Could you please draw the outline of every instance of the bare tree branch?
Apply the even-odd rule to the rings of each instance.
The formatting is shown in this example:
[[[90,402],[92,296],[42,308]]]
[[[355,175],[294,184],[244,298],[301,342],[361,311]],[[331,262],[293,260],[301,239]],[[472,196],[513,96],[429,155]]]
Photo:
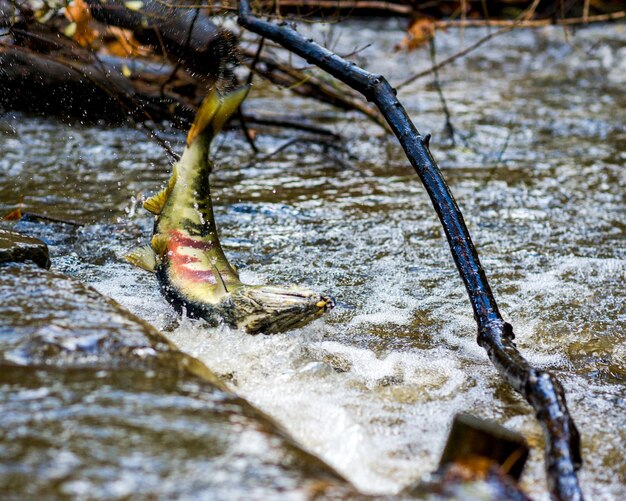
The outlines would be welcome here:
[[[503,320],[461,213],[428,147],[427,141],[420,135],[396,96],[396,92],[381,75],[369,73],[358,66],[341,58],[313,41],[305,38],[287,25],[278,26],[254,17],[248,0],[240,0],[238,21],[241,26],[278,43],[287,49],[319,67],[359,92],[377,106],[401,144],[409,160],[424,184],[445,231],[452,254],[468,293],[478,328],[478,343],[485,349],[501,376],[527,400],[535,410],[546,435],[546,467],[550,492],[555,500],[582,500],[582,495],[576,474],[581,462],[578,432],[567,408],[562,386],[553,374],[533,368],[522,356],[513,342],[514,336],[512,326]]]

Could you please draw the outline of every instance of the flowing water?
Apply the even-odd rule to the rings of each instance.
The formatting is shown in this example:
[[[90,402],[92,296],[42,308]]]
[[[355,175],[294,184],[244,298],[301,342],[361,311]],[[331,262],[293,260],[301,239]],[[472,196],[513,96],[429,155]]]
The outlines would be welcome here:
[[[201,360],[236,392],[278,421],[300,445],[325,460],[363,492],[392,494],[436,467],[453,414],[462,411],[494,420],[525,435],[533,449],[522,485],[537,499],[547,498],[542,458],[543,436],[528,405],[502,381],[475,340],[476,329],[467,297],[429,200],[398,145],[358,115],[342,113],[259,84],[246,103],[247,110],[300,114],[342,133],[347,154],[308,143],[289,148],[263,162],[252,163],[247,145],[236,132],[225,133],[216,143],[218,167],[213,178],[214,205],[225,251],[248,282],[300,283],[333,294],[339,305],[324,319],[284,335],[252,337],[226,328],[211,329],[197,321],[179,319],[159,294],[154,278],[119,261],[121,253],[149,238],[152,220],[136,201],[162,187],[171,169],[161,149],[136,130],[71,125],[6,113],[2,120],[0,171],[0,210],[9,212],[22,194],[26,210],[79,222],[82,226],[21,221],[15,228],[49,243],[53,268],[94,287],[164,332],[181,350]],[[585,465],[579,476],[587,498],[617,499],[625,488],[626,392],[625,280],[626,36],[625,26],[603,26],[566,34],[558,28],[505,34],[439,73],[456,134],[454,144],[445,138],[440,100],[430,78],[420,80],[398,93],[421,133],[433,133],[431,147],[460,205],[504,317],[513,324],[520,350],[534,364],[557,374],[565,386],[569,407],[581,432]],[[396,83],[429,66],[428,52],[390,53],[402,36],[401,24],[390,21],[319,26],[315,35],[346,54],[370,41],[373,45],[355,56],[358,62]],[[437,57],[441,59],[486,34],[481,31],[439,33]],[[268,153],[292,138],[292,132],[259,133],[258,145]],[[188,456],[189,468],[208,467],[197,454]],[[180,150],[184,135],[172,131],[168,138]],[[29,408],[17,406],[11,411],[15,420]],[[244,488],[227,492],[232,497],[246,497]],[[128,468],[129,482],[142,472]],[[199,426],[190,419],[179,426]]]

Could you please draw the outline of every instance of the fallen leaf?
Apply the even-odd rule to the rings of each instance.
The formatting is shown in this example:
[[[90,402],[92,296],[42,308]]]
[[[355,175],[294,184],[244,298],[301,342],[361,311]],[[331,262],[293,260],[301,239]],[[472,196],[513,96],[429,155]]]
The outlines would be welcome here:
[[[434,20],[429,17],[419,17],[412,21],[405,35],[400,43],[396,45],[395,50],[403,50],[412,51],[426,44],[429,40],[433,38],[435,34],[435,27]]]
[[[109,54],[125,58],[139,56],[148,56],[152,51],[147,47],[139,44],[130,31],[115,27],[108,27],[107,32],[112,35],[112,39],[107,38],[105,41],[106,50]]]
[[[17,221],[21,220],[22,216],[22,212],[21,207],[19,207],[4,216],[3,219],[6,221]]]
[[[84,0],[75,0],[67,6],[64,11],[64,16],[71,22],[64,31],[65,35],[73,39],[82,46],[90,46],[97,36],[98,32],[90,26],[92,17],[88,7]]]

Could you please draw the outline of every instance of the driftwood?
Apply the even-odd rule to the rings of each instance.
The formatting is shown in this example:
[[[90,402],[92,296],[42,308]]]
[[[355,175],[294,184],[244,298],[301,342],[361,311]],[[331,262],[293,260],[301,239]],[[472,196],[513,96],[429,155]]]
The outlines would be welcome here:
[[[308,62],[317,66],[359,92],[377,106],[399,141],[427,191],[443,226],[454,259],[468,293],[478,328],[478,344],[483,347],[502,377],[529,402],[544,430],[546,441],[545,457],[549,491],[555,500],[581,500],[582,496],[576,473],[581,464],[579,434],[567,408],[563,389],[557,378],[548,372],[534,368],[525,360],[515,346],[512,326],[503,320],[461,213],[429,149],[429,136],[422,137],[396,97],[396,92],[382,76],[370,73],[336,55],[313,41],[304,37],[287,25],[276,25],[253,16],[248,0],[239,0],[238,21],[241,26],[281,45]]]

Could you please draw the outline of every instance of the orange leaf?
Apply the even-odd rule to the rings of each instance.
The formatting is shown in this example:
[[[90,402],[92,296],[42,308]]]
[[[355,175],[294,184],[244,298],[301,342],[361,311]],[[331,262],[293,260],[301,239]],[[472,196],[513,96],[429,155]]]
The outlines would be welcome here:
[[[19,207],[7,214],[3,217],[3,220],[8,221],[17,221],[21,220],[22,216],[22,212],[21,207]]]
[[[76,29],[72,36],[75,41],[82,46],[88,46],[94,41],[98,34],[96,30],[92,29],[89,25],[92,19],[92,17],[88,7],[84,0],[74,0],[71,4],[66,7],[64,13],[65,17],[71,22],[76,23]]]
[[[107,53],[121,57],[147,56],[151,52],[144,46],[140,45],[129,30],[123,29],[116,27],[108,27],[108,31],[115,39],[106,43]]]
[[[435,36],[435,28],[434,19],[427,17],[420,17],[413,20],[401,42],[396,46],[396,50],[404,50],[411,51],[424,45]]]

